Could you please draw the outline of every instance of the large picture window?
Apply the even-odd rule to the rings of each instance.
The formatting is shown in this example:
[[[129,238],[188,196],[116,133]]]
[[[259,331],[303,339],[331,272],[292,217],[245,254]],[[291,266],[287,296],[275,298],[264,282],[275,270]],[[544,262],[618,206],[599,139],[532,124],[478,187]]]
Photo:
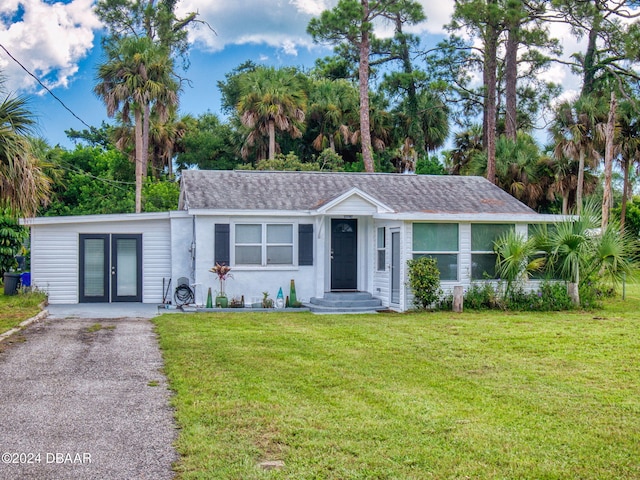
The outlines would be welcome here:
[[[471,241],[472,265],[471,274],[472,280],[484,280],[497,278],[495,268],[497,256],[494,252],[494,242],[503,234],[515,228],[512,224],[471,224]]]
[[[293,225],[289,224],[235,224],[235,265],[258,265],[262,266],[275,265],[293,265],[293,258],[294,244]]]
[[[413,258],[424,256],[435,258],[440,274],[441,281],[458,281],[458,268],[459,246],[458,224],[413,223]]]

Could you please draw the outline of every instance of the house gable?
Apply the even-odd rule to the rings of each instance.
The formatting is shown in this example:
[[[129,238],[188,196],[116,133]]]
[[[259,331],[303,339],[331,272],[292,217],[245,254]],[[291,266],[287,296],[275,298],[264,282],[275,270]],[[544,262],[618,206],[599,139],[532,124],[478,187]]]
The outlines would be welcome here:
[[[393,210],[370,195],[363,192],[357,188],[353,188],[317,209],[317,212],[322,214],[345,215],[370,215],[382,213],[392,213]]]

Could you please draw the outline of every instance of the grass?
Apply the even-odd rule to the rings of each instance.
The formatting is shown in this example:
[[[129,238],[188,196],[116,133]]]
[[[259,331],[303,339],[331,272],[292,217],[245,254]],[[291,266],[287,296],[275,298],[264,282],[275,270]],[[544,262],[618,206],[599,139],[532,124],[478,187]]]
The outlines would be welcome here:
[[[21,322],[38,314],[41,310],[40,305],[45,301],[46,297],[43,293],[38,292],[20,293],[16,295],[7,296],[0,293],[0,334],[18,326]]]
[[[93,333],[98,331],[102,329],[102,325],[100,323],[96,323],[86,328],[86,331],[89,333]]]
[[[89,333],[93,333],[97,332],[101,330],[107,330],[111,331],[115,329],[116,327],[115,325],[105,326],[104,326],[100,323],[96,323],[86,328],[86,332]]]
[[[182,457],[174,467],[180,479],[420,479],[425,478],[623,479],[640,477],[640,288],[628,289],[627,301],[615,300],[599,311],[543,314],[463,313],[348,315],[315,316],[308,313],[249,313],[165,315],[155,319],[180,432],[176,445]],[[257,464],[269,460],[283,460],[284,468],[263,471]]]

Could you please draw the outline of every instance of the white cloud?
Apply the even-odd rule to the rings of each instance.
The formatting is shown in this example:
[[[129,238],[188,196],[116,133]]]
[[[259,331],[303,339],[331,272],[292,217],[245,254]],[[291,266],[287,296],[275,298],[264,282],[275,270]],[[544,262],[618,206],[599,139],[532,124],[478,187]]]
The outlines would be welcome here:
[[[50,4],[43,0],[15,0],[9,3],[4,3],[1,9],[0,42],[13,56],[29,70],[42,79],[48,87],[67,86],[73,76],[78,70],[78,63],[93,48],[94,32],[100,25],[92,10],[93,0],[74,0],[68,4],[58,3]],[[12,91],[33,91],[36,86],[35,80],[24,72],[4,51],[0,51],[0,69],[6,78],[5,86]]]
[[[295,7],[299,11],[306,14],[313,16],[318,16],[325,10],[331,7],[334,2],[332,2],[321,0],[289,0],[289,3]]]
[[[288,39],[283,42],[282,46],[282,50],[285,54],[293,56],[297,56],[298,52],[296,46],[296,44],[292,39]]]
[[[310,37],[306,34],[306,28],[312,17],[320,15],[323,10],[332,8],[337,4],[337,0],[280,0],[267,2],[260,0],[236,0],[232,2],[220,0],[211,1],[197,0],[182,0],[178,7],[178,14],[183,15],[189,12],[198,11],[200,20],[206,21],[216,31],[217,35],[203,25],[191,33],[192,40],[203,48],[213,51],[221,50],[227,45],[251,43],[261,43],[281,49],[288,54],[296,56],[299,48],[312,48],[313,44]],[[439,34],[443,33],[443,25],[448,23],[454,4],[453,0],[443,0],[434,5],[430,0],[420,0],[428,20],[408,29],[414,33],[425,33]],[[376,32],[379,36],[386,37],[393,34],[393,25],[380,22]]]
[[[448,23],[454,10],[454,0],[441,0],[435,2],[431,0],[419,0],[423,7],[423,11],[427,17],[427,20],[424,25],[425,31],[432,34],[444,34],[444,25]]]
[[[326,6],[327,1],[317,0],[283,0],[266,2],[253,0],[236,0],[232,2],[218,0],[211,2],[200,0],[183,0],[178,7],[177,12],[180,16],[192,11],[199,12],[199,19],[208,23],[215,31],[217,35],[203,25],[191,32],[191,38],[198,47],[212,51],[218,51],[229,45],[239,45],[249,43],[262,44],[281,49],[291,55],[296,55],[299,47],[311,47],[312,43],[311,39],[306,33],[306,26],[316,12],[320,13]]]

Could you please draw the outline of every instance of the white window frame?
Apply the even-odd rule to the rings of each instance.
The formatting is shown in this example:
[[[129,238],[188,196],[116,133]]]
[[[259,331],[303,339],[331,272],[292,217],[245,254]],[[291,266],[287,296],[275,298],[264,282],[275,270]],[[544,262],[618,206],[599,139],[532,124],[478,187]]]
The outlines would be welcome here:
[[[460,276],[460,263],[461,259],[460,244],[461,243],[460,234],[461,229],[459,223],[441,222],[412,222],[412,233],[411,237],[412,254],[412,258],[416,258],[416,256],[429,256],[431,257],[439,255],[456,255],[456,279],[441,279],[441,282],[459,282]],[[413,250],[413,238],[416,224],[421,224],[438,225],[442,224],[455,225],[457,226],[458,242],[458,250],[438,251],[431,250],[427,251]]]
[[[376,260],[376,271],[381,272],[386,271],[387,267],[386,249],[387,247],[387,238],[386,227],[377,227],[376,232],[376,253],[377,251]],[[381,230],[383,235],[382,238],[382,245],[380,245],[379,240],[380,239],[379,235]],[[382,258],[382,265],[379,263]]]
[[[494,250],[489,251],[473,250],[473,231],[474,225],[482,225],[484,223],[471,223],[470,228],[470,232],[471,236],[470,240],[471,252],[471,266],[470,277],[472,282],[483,281],[495,281],[500,279],[495,276],[492,278],[475,278],[475,274],[474,270],[473,259],[474,255],[492,255],[495,259],[497,255]],[[491,222],[483,225],[487,225],[500,225],[514,229],[516,228],[516,225],[512,223],[507,223]],[[497,238],[494,238],[494,243]]]
[[[293,222],[257,221],[248,221],[244,222],[235,222],[231,224],[231,240],[230,238],[232,262],[233,268],[248,269],[262,268],[269,269],[288,268],[297,267],[298,263],[297,252],[297,223]],[[261,243],[244,243],[238,244],[236,241],[236,227],[242,225],[259,225],[261,228]],[[261,260],[260,264],[238,264],[236,261],[236,248],[239,246],[259,246],[261,253]],[[268,227],[273,225],[282,226],[289,226],[291,229],[292,239],[292,243],[267,243],[267,231]],[[291,263],[273,264],[269,264],[267,255],[268,247],[278,247],[280,246],[291,247]]]

